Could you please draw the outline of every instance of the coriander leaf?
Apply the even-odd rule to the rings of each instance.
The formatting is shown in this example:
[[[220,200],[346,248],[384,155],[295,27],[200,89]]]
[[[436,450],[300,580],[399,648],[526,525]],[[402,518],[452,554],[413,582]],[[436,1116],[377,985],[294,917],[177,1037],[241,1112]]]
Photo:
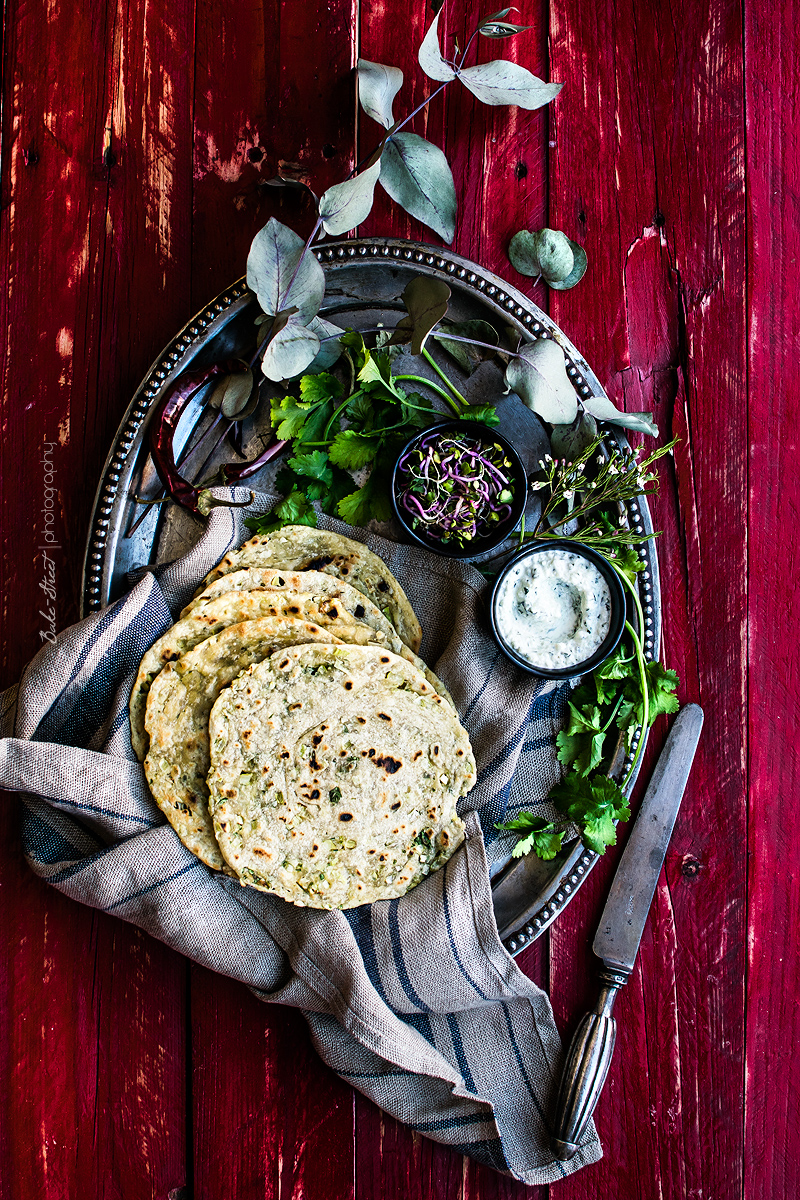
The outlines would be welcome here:
[[[401,403],[402,419],[413,429],[423,429],[435,421],[440,419],[441,414],[436,411],[429,400],[418,393],[410,393]]]
[[[373,468],[373,472],[365,485],[340,501],[337,507],[339,516],[347,523],[359,526],[366,525],[370,520],[385,521],[391,517],[391,506],[385,481],[380,479],[378,470]]]
[[[495,825],[497,829],[526,832],[527,836],[519,839],[512,851],[512,857],[519,858],[533,851],[540,858],[546,861],[552,860],[561,848],[564,831],[556,831],[554,823],[527,812],[522,812],[510,821]]]
[[[364,466],[373,461],[377,453],[378,443],[374,436],[358,432],[352,429],[348,429],[338,433],[329,450],[329,455],[331,462],[338,466],[354,470]]]
[[[272,405],[271,418],[278,440],[290,440],[298,436],[303,430],[308,415],[305,409],[299,407],[295,397],[287,396],[282,399],[279,406]]]
[[[352,426],[366,432],[372,428],[374,412],[373,400],[369,394],[359,390],[351,398],[344,411]]]
[[[275,479],[275,487],[284,497],[297,485],[298,479],[294,472],[289,467],[284,466],[277,473]]]
[[[343,347],[351,351],[355,366],[356,374],[360,371],[369,355],[369,352],[365,346],[363,337],[358,331],[352,330],[347,330],[343,336],[339,339]]]
[[[598,854],[603,854],[605,846],[616,842],[615,820],[629,820],[630,812],[627,800],[618,785],[607,776],[599,775],[591,779],[581,779],[571,773],[551,791],[549,799],[579,827],[584,843]]]
[[[658,716],[676,712],[680,706],[677,697],[673,694],[679,682],[678,674],[673,670],[666,670],[657,662],[646,663],[646,671],[649,695],[649,723],[652,725]]]
[[[331,468],[328,462],[328,456],[320,449],[314,449],[313,451],[294,456],[289,459],[288,463],[298,475],[322,482],[327,485],[331,483],[333,478]]]
[[[317,514],[304,495],[297,489],[293,489],[288,496],[273,508],[271,512],[260,516],[245,519],[245,525],[256,533],[261,534],[268,533],[286,524],[300,524],[312,526],[317,526]]]
[[[563,730],[558,733],[556,740],[558,748],[558,760],[565,766],[571,766],[583,777],[599,765],[602,758],[602,750],[606,734],[605,730],[599,728],[595,730],[588,728],[571,732]]]
[[[357,374],[358,381],[363,384],[371,384],[376,383],[386,387],[390,385],[390,377],[388,360],[383,356],[377,354],[373,355],[367,350],[364,362]]]
[[[353,482],[351,477],[346,471],[334,466],[332,469],[333,481],[324,494],[320,498],[321,505],[324,511],[330,515],[336,515],[339,502],[352,492]]]
[[[490,427],[494,427],[500,425],[500,419],[493,404],[484,404],[482,405],[471,405],[459,414],[459,420],[474,421],[478,421]]]
[[[603,854],[606,846],[616,844],[616,829],[610,812],[604,810],[595,816],[587,817],[582,827],[582,840],[587,847],[599,854]]]
[[[624,647],[620,646],[608,659],[597,668],[594,674],[601,679],[614,680],[621,680],[629,678],[638,678],[638,670],[635,656],[631,657],[626,656]]]
[[[336,400],[341,399],[343,392],[343,386],[334,376],[327,372],[322,372],[314,376],[308,375],[303,376],[300,381],[300,387],[301,399],[297,402],[301,407],[309,408],[325,400]]]
[[[325,430],[333,411],[333,402],[329,401],[313,408],[308,414],[302,429],[296,436],[301,444],[321,441]]]

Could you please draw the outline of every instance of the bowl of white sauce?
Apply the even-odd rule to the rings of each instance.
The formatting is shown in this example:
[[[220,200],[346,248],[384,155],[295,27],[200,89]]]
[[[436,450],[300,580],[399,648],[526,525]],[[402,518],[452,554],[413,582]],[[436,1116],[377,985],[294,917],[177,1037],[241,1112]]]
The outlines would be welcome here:
[[[490,619],[493,633],[502,651],[520,667],[534,674],[548,678],[569,678],[593,670],[612,653],[621,638],[626,618],[626,601],[623,586],[613,566],[599,553],[574,541],[552,539],[534,543],[512,558],[496,580],[490,600]]]

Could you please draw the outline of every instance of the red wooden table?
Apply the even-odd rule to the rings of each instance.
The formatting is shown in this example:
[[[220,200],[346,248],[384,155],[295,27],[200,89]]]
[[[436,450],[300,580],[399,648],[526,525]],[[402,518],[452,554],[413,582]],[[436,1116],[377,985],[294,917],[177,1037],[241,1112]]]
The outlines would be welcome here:
[[[483,43],[484,56],[502,53],[567,86],[547,112],[482,108],[464,89],[449,88],[414,126],[447,150],[460,199],[455,249],[524,287],[504,256],[511,233],[551,224],[586,246],[590,271],[574,292],[532,295],[576,342],[617,403],[655,411],[663,435],[682,438],[658,499],[666,660],[681,672],[681,698],[704,704],[706,728],[633,977],[618,1005],[619,1046],[596,1117],[606,1158],[552,1189],[556,1197],[780,1200],[800,1193],[798,1083],[791,1055],[800,1025],[797,944],[800,829],[792,814],[799,759],[789,736],[797,709],[798,639],[788,637],[796,561],[798,393],[788,367],[798,353],[799,0],[685,0],[683,7],[642,0],[529,0],[520,17],[534,28],[513,43]],[[309,215],[265,186],[282,159],[302,164],[317,192],[343,178],[375,138],[375,127],[355,122],[353,62],[358,54],[406,70],[398,111],[407,112],[428,93],[415,53],[431,15],[420,0],[360,6],[357,0],[153,0],[5,3],[3,20],[2,195],[2,637],[2,687],[13,683],[49,628],[41,553],[46,461],[54,471],[56,628],[75,621],[89,510],[101,465],[120,416],[151,359],[193,313],[243,272],[249,240],[270,214],[306,228]],[[259,1003],[243,987],[198,968],[131,927],[70,902],[33,877],[21,860],[14,798],[3,797],[0,848],[0,1196],[21,1197],[367,1200],[544,1198],[546,1189],[526,1189],[412,1134],[354,1093],[316,1059],[300,1015]],[[595,988],[589,944],[616,856],[611,852],[549,934],[519,961],[550,992],[561,1028],[569,1032]],[[361,232],[432,238],[382,197]],[[452,2],[446,27],[462,41],[482,9]],[[649,761],[666,731],[657,725]]]

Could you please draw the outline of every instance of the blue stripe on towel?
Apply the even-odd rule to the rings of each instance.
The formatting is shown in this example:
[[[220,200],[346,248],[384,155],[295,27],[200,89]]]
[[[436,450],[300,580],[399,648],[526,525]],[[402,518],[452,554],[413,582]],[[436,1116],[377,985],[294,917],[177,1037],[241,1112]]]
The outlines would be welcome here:
[[[156,881],[150,885],[126,896],[105,907],[100,911],[110,912],[119,907],[142,897],[180,877],[190,871],[200,868],[202,865],[199,860],[186,865],[171,875]]]
[[[372,909],[370,905],[364,905],[353,909],[343,910],[343,914],[348,921],[360,951],[365,969],[370,980],[384,1002],[391,1007],[383,985],[375,945],[372,923]]]
[[[460,1144],[447,1143],[450,1149],[457,1153],[470,1157],[485,1165],[502,1172],[509,1172],[511,1169],[503,1152],[501,1140],[496,1139]]]
[[[399,901],[395,899],[390,902],[389,909],[389,926],[396,970],[401,984],[409,1000],[424,1012],[431,1012],[430,1008],[419,996],[414,988],[409,976],[405,963],[399,928],[398,905]]]
[[[106,650],[97,666],[76,692],[75,685],[91,652],[103,634],[119,616],[118,610],[125,601],[118,602],[105,613],[82,649],[69,676],[53,704],[38,726],[32,740],[56,742],[61,744],[84,745],[88,743],[106,719],[119,683],[120,663],[141,657],[154,639],[171,624],[171,616],[164,600],[159,596],[144,606],[131,622],[122,627],[117,637]]]
[[[455,943],[450,915],[450,907],[447,892],[447,874],[450,867],[449,862],[443,871],[443,884],[442,891],[444,912],[447,930],[451,948],[455,959],[462,973],[482,999],[487,999],[487,995],[474,980],[465,967]]]
[[[452,1014],[445,1014],[459,1068],[467,1086],[473,1093],[477,1092],[474,1080],[465,1053],[457,1018]]]
[[[53,865],[78,859],[85,860],[85,853],[64,837],[62,833],[48,824],[26,806],[23,810],[21,829],[22,850],[26,857],[38,863]]]
[[[521,1054],[511,1020],[507,1004],[500,1004],[504,1015],[509,1035],[519,1068],[543,1125],[548,1129],[548,1123]],[[562,1164],[558,1162],[558,1167],[563,1177],[567,1174]]]
[[[498,649],[491,661],[484,681],[471,701],[462,716],[462,722],[466,722],[491,681],[494,669],[501,653]]]

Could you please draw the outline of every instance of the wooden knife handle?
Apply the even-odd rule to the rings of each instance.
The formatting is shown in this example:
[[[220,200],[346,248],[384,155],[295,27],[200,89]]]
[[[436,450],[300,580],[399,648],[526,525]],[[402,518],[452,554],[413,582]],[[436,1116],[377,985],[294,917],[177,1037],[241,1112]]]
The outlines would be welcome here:
[[[602,986],[598,1001],[593,1011],[583,1017],[570,1043],[556,1107],[556,1117],[551,1138],[551,1147],[558,1158],[564,1162],[574,1156],[580,1148],[580,1141],[594,1110],[604,1083],[612,1057],[616,1036],[616,1022],[611,1014],[618,991],[628,980],[628,972],[605,968],[600,974]]]

